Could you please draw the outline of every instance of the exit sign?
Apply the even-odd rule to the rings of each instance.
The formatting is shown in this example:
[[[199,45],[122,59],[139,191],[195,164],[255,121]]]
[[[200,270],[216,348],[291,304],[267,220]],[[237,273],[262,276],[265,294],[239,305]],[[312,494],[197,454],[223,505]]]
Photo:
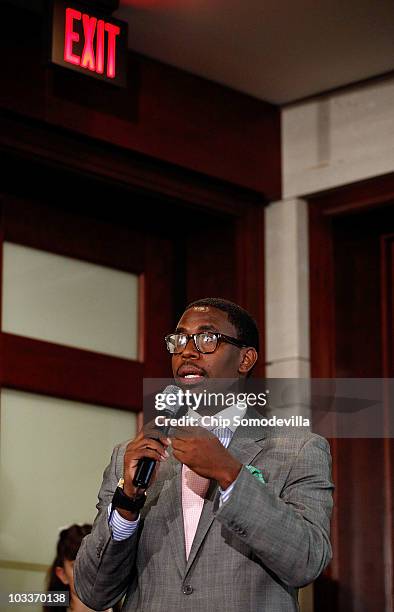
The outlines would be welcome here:
[[[127,59],[127,39],[128,23],[111,18],[106,14],[86,6],[62,0],[54,0],[52,16],[51,61],[55,64],[122,87],[126,87]]]

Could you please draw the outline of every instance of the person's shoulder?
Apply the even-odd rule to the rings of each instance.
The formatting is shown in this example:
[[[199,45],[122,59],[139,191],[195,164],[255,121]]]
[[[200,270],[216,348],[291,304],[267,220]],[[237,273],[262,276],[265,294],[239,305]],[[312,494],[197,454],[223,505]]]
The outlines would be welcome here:
[[[132,438],[126,440],[119,443],[113,448],[112,457],[116,457],[118,461],[123,458],[126,451],[128,444],[134,439]]]
[[[126,451],[127,446],[133,439],[134,438],[130,438],[117,444],[114,448],[114,451],[118,452],[122,450]]]
[[[110,471],[114,471],[115,477],[119,479],[123,474],[123,467],[124,457],[127,446],[131,440],[131,439],[124,441],[119,443],[113,448],[110,461],[106,469]]]

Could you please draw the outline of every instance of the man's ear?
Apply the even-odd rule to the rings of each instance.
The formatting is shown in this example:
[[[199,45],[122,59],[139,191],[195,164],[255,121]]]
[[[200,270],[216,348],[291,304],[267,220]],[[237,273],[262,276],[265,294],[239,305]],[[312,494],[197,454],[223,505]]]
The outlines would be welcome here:
[[[249,347],[245,349],[241,349],[241,361],[238,370],[239,373],[245,375],[252,369],[256,362],[258,358],[258,354],[255,348]]]
[[[56,566],[55,569],[56,576],[60,579],[63,584],[67,585],[69,584],[64,568],[59,566]]]

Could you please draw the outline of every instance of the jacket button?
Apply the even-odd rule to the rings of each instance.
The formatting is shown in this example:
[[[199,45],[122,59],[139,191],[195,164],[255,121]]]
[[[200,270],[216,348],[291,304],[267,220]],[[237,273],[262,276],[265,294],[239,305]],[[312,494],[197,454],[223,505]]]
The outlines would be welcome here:
[[[185,595],[190,595],[193,591],[193,589],[191,585],[187,584],[188,585],[184,585],[182,590]]]

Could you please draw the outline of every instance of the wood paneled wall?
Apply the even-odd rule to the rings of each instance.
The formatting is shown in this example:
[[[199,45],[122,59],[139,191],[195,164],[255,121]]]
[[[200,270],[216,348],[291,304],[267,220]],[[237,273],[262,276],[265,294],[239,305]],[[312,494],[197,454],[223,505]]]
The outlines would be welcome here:
[[[128,65],[128,89],[120,89],[85,76],[47,65],[44,60],[44,32],[46,23],[45,14],[32,13],[3,3],[1,10],[2,23],[7,24],[0,39],[1,56],[8,59],[2,64],[2,84],[0,96],[0,106],[4,109],[132,151],[140,153],[263,193],[267,199],[280,199],[281,188],[280,123],[279,108],[150,59],[129,52]]]

